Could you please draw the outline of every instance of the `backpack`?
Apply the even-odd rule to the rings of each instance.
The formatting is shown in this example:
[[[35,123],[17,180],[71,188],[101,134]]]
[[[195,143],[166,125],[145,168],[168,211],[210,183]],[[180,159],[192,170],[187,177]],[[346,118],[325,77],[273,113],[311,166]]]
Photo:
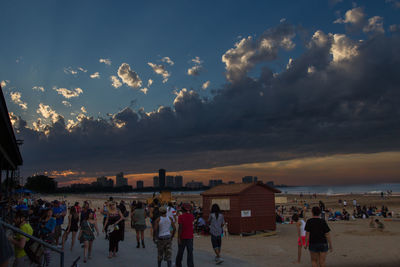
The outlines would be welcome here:
[[[27,241],[24,247],[24,249],[27,255],[31,262],[38,264],[40,264],[44,253],[44,249],[43,245],[30,238],[29,241]]]

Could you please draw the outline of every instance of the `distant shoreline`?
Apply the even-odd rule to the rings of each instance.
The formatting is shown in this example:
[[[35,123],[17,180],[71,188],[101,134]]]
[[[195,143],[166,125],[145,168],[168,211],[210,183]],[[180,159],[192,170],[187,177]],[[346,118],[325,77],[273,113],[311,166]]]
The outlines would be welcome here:
[[[273,186],[276,188],[281,190],[283,195],[301,195],[299,194],[308,195],[312,194],[327,195],[346,195],[350,194],[375,195],[380,195],[382,191],[386,196],[388,190],[391,190],[392,195],[396,195],[400,194],[400,183],[387,183],[383,184],[350,185],[323,185],[301,186],[294,186],[290,185],[284,186]],[[108,192],[106,188],[101,188],[105,191],[82,190],[70,191],[71,190],[66,191],[60,190],[62,192],[57,192],[56,195],[77,194],[108,194],[112,195],[131,194],[141,194],[150,195],[154,193],[159,193],[160,189],[149,187],[142,190],[134,189],[135,190],[118,191],[114,188]],[[179,189],[165,188],[165,191],[169,191],[176,195],[180,194],[187,195],[193,195],[200,194],[208,189],[208,187],[196,190],[192,189]]]

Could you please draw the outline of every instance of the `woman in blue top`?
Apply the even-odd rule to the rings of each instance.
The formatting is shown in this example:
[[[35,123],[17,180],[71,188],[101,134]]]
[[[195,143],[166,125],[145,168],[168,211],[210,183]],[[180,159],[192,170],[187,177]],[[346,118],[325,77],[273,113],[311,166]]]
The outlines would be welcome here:
[[[56,219],[51,215],[53,215],[53,211],[50,209],[46,210],[45,210],[41,219],[40,230],[40,237],[47,242],[51,244],[52,242],[53,244],[53,238],[52,233],[53,235],[56,224]]]
[[[40,222],[40,230],[39,235],[41,239],[50,244],[54,243],[54,232],[56,225],[56,220],[53,216],[53,212],[52,209],[49,209],[44,211],[43,215]],[[45,248],[44,252],[45,258],[45,262],[46,266],[49,266],[50,262],[50,250],[46,248]]]

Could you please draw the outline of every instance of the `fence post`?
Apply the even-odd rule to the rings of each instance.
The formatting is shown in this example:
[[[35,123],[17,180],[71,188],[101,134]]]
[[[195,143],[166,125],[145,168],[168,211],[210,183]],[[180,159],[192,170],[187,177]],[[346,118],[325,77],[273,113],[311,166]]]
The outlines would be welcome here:
[[[64,252],[61,252],[60,255],[60,267],[64,267]]]

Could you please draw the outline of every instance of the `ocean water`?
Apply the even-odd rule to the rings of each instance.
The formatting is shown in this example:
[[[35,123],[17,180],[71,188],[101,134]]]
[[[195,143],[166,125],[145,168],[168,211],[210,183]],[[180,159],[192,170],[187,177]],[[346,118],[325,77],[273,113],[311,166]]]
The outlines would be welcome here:
[[[389,184],[379,184],[357,185],[341,185],[329,186],[325,185],[317,186],[304,186],[282,187],[276,187],[283,192],[281,193],[294,194],[301,194],[299,193],[308,194],[314,194],[312,193],[333,195],[340,194],[348,194],[352,193],[357,194],[379,194],[382,192],[386,193],[389,189],[395,194],[400,194],[400,183],[391,183]]]
[[[389,183],[385,184],[378,184],[356,185],[325,185],[301,186],[275,187],[285,194],[298,194],[302,193],[306,195],[309,194],[325,194],[329,195],[348,194],[380,194],[382,192],[384,192],[386,196],[388,190],[392,191],[393,195],[400,195],[400,183]],[[134,199],[143,197],[148,198],[154,194],[151,192],[132,192],[130,193],[125,193],[116,197],[130,198]],[[175,191],[171,193],[174,195],[196,195],[200,194],[205,191],[200,190],[198,191]]]

